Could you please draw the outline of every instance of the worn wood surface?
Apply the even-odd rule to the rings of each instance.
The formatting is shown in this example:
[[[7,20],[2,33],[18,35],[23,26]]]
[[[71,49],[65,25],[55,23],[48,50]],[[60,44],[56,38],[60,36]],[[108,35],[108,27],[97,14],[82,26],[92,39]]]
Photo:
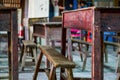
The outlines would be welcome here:
[[[58,51],[53,48],[49,46],[40,46],[40,49],[50,62],[53,62],[51,63],[55,66],[53,67],[63,67],[63,68],[65,67],[68,68],[66,67],[70,68],[68,67],[73,68],[75,67],[75,63],[73,63],[73,62],[68,60],[65,56],[61,55]]]
[[[73,68],[75,67],[75,63],[74,62],[69,60],[64,56],[57,51],[56,49],[49,46],[39,46],[39,47],[41,51],[41,53],[39,57],[39,61],[37,62],[41,62],[41,59],[43,55],[45,55],[47,59],[51,62],[52,66],[51,68],[50,66],[50,73],[48,78],[50,79],[48,80],[56,80],[56,68],[59,68],[57,67],[61,68],[65,68],[67,71],[67,77],[66,75],[67,79],[72,80],[73,80],[73,76],[72,69]],[[40,63],[37,63],[37,65],[34,75],[34,80],[36,79],[38,73],[38,69],[40,65]]]

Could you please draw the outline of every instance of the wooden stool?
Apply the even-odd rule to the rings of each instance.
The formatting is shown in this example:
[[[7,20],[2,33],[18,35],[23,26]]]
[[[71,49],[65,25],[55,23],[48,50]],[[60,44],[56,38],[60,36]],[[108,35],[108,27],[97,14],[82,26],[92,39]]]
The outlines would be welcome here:
[[[37,64],[37,60],[36,51],[36,44],[32,41],[28,40],[24,40],[22,41],[23,43],[22,50],[20,58],[21,68],[22,71],[25,65],[25,59],[27,55],[27,53],[31,53],[32,57],[32,60],[36,61],[35,62],[35,64]]]
[[[36,66],[36,67],[34,75],[33,80],[36,80],[37,78],[38,73],[40,70],[39,69],[43,55],[46,56],[46,57],[50,62],[52,65],[50,69],[50,73],[49,71],[46,72],[49,80],[56,80],[56,68],[58,68],[58,67],[63,69],[64,67],[66,69],[66,73],[67,77],[65,75],[65,78],[68,78],[64,80],[73,80],[73,76],[72,69],[73,68],[75,67],[75,63],[74,62],[69,60],[64,56],[57,51],[55,50],[56,49],[49,46],[40,46],[41,53],[40,54],[37,65]]]

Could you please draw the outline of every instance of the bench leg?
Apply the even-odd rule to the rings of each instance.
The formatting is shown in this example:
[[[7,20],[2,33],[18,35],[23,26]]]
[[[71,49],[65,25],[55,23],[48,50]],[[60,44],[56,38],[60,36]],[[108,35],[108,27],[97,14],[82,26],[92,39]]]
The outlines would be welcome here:
[[[22,72],[25,65],[25,58],[27,54],[26,53],[26,47],[24,47],[24,51],[23,54],[21,67],[21,70]]]
[[[57,80],[56,77],[56,69],[52,64],[51,69],[49,76],[49,80]]]
[[[66,68],[67,78],[67,80],[73,80],[73,73],[72,68]]]
[[[86,67],[87,57],[87,53],[85,51],[84,55],[84,59],[83,64],[82,71],[84,71]]]
[[[30,56],[32,56],[33,60],[32,58],[32,62],[35,62],[35,59],[34,54],[37,52],[34,52],[34,47],[30,47],[30,54],[31,52]]]
[[[36,65],[37,63],[37,59],[36,48],[34,48],[33,51],[33,55],[35,62]]]
[[[78,48],[79,48],[81,61],[83,61],[83,57],[81,51],[82,53],[81,46],[78,42]]]
[[[86,45],[85,49],[84,58],[83,64],[82,71],[84,71],[86,67],[87,57],[87,56],[89,45]]]
[[[104,45],[104,49],[105,61],[107,64],[108,60],[108,56],[107,45]]]
[[[39,56],[38,60],[35,71],[33,76],[33,80],[37,80],[37,76],[39,71],[39,69],[43,55],[42,51]]]

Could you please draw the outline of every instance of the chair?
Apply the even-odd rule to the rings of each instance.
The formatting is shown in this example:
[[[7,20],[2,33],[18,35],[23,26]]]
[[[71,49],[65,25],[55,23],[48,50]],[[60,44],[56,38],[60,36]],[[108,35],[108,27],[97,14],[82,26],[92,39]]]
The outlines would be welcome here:
[[[37,48],[36,43],[32,42],[34,41],[28,40],[22,40],[23,46],[22,45],[22,50],[20,58],[21,68],[21,72],[24,68],[25,64],[25,60],[27,57],[27,55],[29,52],[32,57],[31,59],[35,62],[36,65],[37,63],[36,50],[36,46]]]

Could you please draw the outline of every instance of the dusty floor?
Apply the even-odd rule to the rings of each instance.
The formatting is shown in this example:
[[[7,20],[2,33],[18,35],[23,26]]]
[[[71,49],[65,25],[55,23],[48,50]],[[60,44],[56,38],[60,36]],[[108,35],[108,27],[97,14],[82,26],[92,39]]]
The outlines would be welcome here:
[[[116,74],[117,76],[116,72],[116,68],[117,60],[116,53],[111,46],[108,46],[108,63],[104,63],[104,80],[116,80]],[[81,72],[83,71],[81,71],[83,62],[80,60],[79,52],[78,51],[74,51],[73,54],[73,60],[76,64],[77,65],[76,68],[73,69],[74,73],[74,76],[85,77],[91,77],[91,57],[88,57],[87,59],[87,63],[85,71]],[[25,71],[19,71],[19,80],[32,80],[35,67],[36,66],[32,65],[29,67],[25,67]],[[4,66],[7,65],[7,58],[6,53],[3,52],[5,51],[0,50],[0,66]],[[45,73],[42,72],[38,74],[38,80],[47,80],[47,77]],[[0,70],[0,76],[2,76],[6,75],[7,70],[5,69],[6,70],[2,70],[4,69]],[[59,80],[59,68],[57,72],[58,80]],[[43,63],[42,68],[44,65],[44,60],[43,58]],[[6,60],[5,62],[1,62],[5,60]],[[2,79],[0,79],[0,80],[4,80]]]

